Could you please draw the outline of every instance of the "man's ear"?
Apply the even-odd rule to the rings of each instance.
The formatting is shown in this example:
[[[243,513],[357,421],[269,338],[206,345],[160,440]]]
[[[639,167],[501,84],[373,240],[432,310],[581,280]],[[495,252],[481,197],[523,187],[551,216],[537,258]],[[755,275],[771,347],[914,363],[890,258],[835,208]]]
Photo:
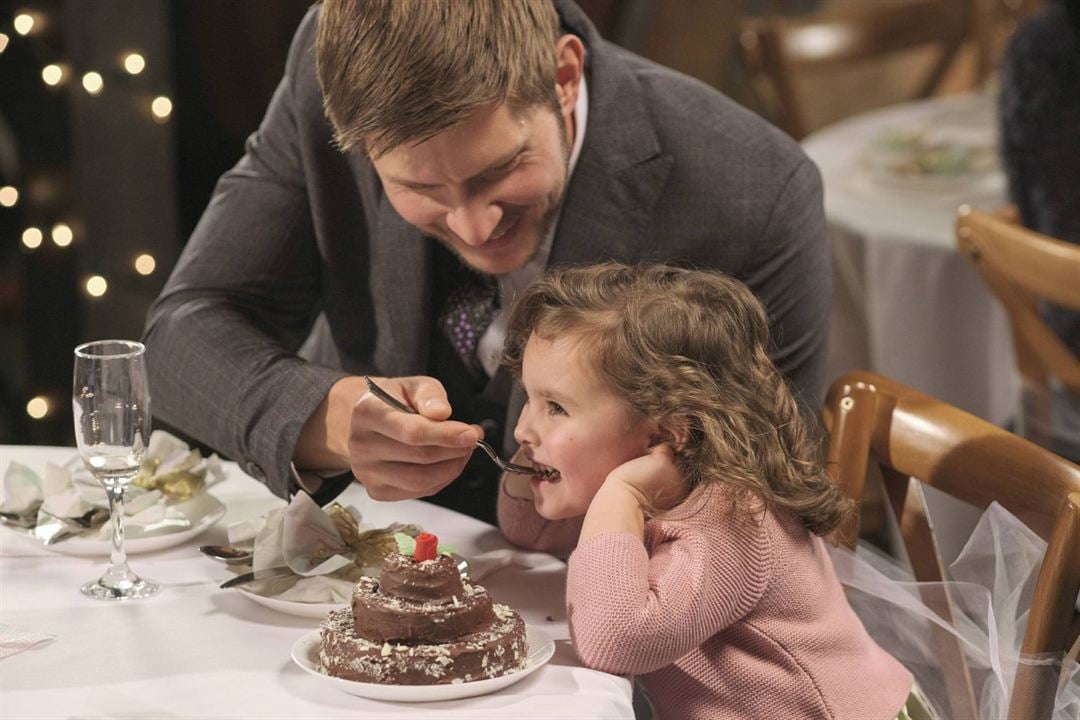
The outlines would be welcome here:
[[[585,49],[581,39],[571,33],[560,37],[556,43],[556,96],[563,116],[569,118],[573,112],[577,102],[580,86],[584,71],[584,59]]]

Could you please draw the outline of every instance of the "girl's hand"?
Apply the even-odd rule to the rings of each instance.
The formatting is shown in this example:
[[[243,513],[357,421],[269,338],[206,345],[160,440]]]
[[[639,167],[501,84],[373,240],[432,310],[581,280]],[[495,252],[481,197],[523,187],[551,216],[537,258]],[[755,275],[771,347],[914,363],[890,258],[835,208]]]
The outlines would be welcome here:
[[[634,495],[642,508],[658,511],[667,510],[681,502],[686,496],[686,489],[684,479],[674,461],[674,453],[668,444],[658,444],[650,449],[648,454],[629,461],[614,469],[606,478],[604,488],[610,486],[617,487]]]

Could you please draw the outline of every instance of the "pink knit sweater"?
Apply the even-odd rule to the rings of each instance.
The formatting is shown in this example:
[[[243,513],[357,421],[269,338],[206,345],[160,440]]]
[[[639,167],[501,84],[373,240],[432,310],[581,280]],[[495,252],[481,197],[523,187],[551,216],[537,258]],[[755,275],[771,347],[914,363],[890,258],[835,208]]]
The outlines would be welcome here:
[[[739,519],[729,512],[730,504],[715,495],[696,512],[677,512],[646,523],[644,545],[628,532],[597,535],[575,549],[570,557],[567,591],[568,615],[574,647],[585,665],[607,672],[640,676],[662,720],[806,718],[870,720],[893,719],[911,690],[912,675],[872,641],[848,604],[821,539],[810,534],[788,513],[767,513],[753,520]],[[536,513],[531,501],[513,498],[501,491],[497,513],[504,535],[515,544],[556,553],[572,550],[582,521],[547,522]]]

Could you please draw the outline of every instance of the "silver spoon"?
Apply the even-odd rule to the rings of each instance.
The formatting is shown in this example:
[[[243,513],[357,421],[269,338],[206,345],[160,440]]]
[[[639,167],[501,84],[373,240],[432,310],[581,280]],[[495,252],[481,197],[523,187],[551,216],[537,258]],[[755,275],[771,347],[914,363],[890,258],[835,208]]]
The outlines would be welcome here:
[[[204,545],[198,547],[199,552],[206,556],[216,560],[222,561],[228,564],[250,564],[254,554],[253,549],[249,549],[222,545]]]
[[[92,529],[104,523],[109,517],[109,508],[94,507],[78,516],[60,516],[43,509],[39,511],[58,521],[69,524],[73,524],[85,529]]]
[[[22,514],[5,511],[0,511],[0,523],[14,527],[23,528],[33,528],[37,523],[37,511],[36,509],[31,513],[26,513]]]
[[[517,474],[539,476],[544,477],[550,475],[552,471],[542,470],[534,467],[524,466],[503,460],[490,445],[481,439],[477,439],[476,445],[486,453],[492,461],[504,471]],[[399,401],[372,381],[370,377],[363,376],[371,393],[388,405],[400,411],[412,414],[419,414],[416,410]]]

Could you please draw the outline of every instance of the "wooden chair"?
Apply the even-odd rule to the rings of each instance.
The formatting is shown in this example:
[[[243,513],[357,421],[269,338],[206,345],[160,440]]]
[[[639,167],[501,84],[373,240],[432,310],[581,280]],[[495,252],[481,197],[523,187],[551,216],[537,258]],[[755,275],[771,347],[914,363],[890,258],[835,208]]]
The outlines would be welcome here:
[[[980,85],[991,76],[998,72],[998,61],[1010,37],[1019,23],[1042,7],[1047,0],[965,0],[973,5],[971,31],[975,52],[975,83]]]
[[[1080,312],[1080,246],[1054,239],[1020,226],[1014,209],[1006,208],[993,214],[966,207],[961,208],[956,223],[956,241],[962,255],[977,268],[986,282],[1005,308],[1010,322],[1016,365],[1027,389],[1023,404],[1023,435],[1045,447],[1053,447],[1053,437],[1050,416],[1050,380],[1055,377],[1066,390],[1080,401],[1080,361],[1044,322],[1039,312],[1040,299]]]
[[[952,406],[869,371],[844,375],[831,385],[823,415],[830,433],[829,466],[834,480],[857,500],[863,497],[868,473],[881,476],[917,580],[934,582],[945,578],[944,566],[922,502],[922,484],[928,485],[984,510],[995,499],[1049,544],[1038,576],[1022,646],[1024,656],[1046,653],[1064,653],[1072,648],[1077,634],[1075,605],[1080,587],[1080,468],[1034,444]],[[970,674],[955,637],[941,631],[938,645],[951,705],[947,718],[974,718],[975,701]],[[1055,689],[1043,674],[1035,673],[1023,665],[1017,673],[1008,720],[1049,718]],[[937,611],[951,621],[948,595]],[[844,538],[853,547],[857,528],[847,528]]]
[[[802,139],[810,129],[804,106],[796,89],[796,76],[810,70],[835,69],[889,56],[904,50],[927,46],[938,46],[939,56],[919,84],[912,99],[930,96],[938,87],[968,33],[969,3],[955,0],[912,0],[902,3],[874,0],[847,11],[800,17],[769,16],[761,18],[748,18],[739,23],[740,42],[749,76],[766,78],[776,99],[779,126],[796,139]]]

